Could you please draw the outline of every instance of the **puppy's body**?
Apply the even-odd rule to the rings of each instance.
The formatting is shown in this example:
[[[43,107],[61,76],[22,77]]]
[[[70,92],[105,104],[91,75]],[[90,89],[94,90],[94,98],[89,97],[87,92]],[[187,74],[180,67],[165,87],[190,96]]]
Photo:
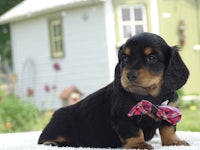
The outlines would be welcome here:
[[[41,136],[39,141],[42,143],[48,140],[54,141],[59,137],[63,137],[67,140],[64,142],[58,142],[60,146],[71,146],[94,147],[118,147],[120,144],[119,138],[112,128],[111,123],[111,115],[110,117],[111,106],[110,91],[111,93],[110,87],[113,85],[110,85],[90,95],[77,104],[62,108],[55,112],[50,123],[48,125],[44,130]]]
[[[47,140],[51,141],[55,141],[61,137],[64,141],[59,142],[59,139],[56,143],[60,146],[67,146],[98,147],[121,147],[122,145],[118,135],[115,131],[115,123],[117,123],[119,119],[130,121],[131,120],[143,129],[146,141],[152,138],[154,134],[160,123],[160,122],[156,123],[153,119],[146,116],[140,117],[128,118],[127,114],[131,107],[141,100],[142,97],[134,95],[125,96],[120,94],[119,95],[117,91],[113,91],[114,83],[112,83],[100,90],[90,95],[77,104],[62,108],[55,112],[50,123],[48,125],[44,130],[41,136],[39,141],[42,143]],[[147,95],[146,99],[159,102],[163,98],[157,99]],[[132,135],[132,131],[128,131],[124,134],[128,137]],[[124,132],[126,129],[126,124],[124,127]]]
[[[129,117],[127,115],[132,106],[145,99],[156,105],[161,105],[164,101],[169,100],[168,105],[175,105],[177,98],[176,90],[182,86],[186,81],[189,73],[186,67],[180,58],[176,49],[168,46],[163,39],[156,35],[148,33],[144,33],[130,39],[120,48],[119,55],[119,62],[116,67],[115,72],[115,79],[112,83],[87,97],[80,102],[74,105],[62,108],[55,112],[51,120],[42,133],[37,143],[42,144],[62,146],[85,147],[99,147],[103,148],[108,147],[117,148],[115,147],[134,148],[151,149],[151,146],[144,141],[150,140],[153,136],[157,128],[159,128],[163,145],[188,145],[188,143],[179,139],[175,133],[175,127],[166,122],[159,119],[152,115],[145,115]]]

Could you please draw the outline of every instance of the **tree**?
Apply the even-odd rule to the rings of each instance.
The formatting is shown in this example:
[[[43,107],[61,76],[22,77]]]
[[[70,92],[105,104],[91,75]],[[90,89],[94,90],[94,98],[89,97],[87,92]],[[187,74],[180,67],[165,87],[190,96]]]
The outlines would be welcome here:
[[[7,24],[3,25],[0,25],[0,72],[8,73],[6,72],[10,71],[7,69],[12,67],[12,58],[10,42],[10,38],[9,25]],[[23,1],[24,0],[0,0],[0,15],[1,15],[19,3]]]

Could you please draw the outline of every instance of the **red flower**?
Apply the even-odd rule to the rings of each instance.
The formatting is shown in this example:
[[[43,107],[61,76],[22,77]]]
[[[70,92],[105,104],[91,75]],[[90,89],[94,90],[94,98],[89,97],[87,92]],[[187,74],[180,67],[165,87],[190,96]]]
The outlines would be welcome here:
[[[7,128],[11,128],[12,126],[13,125],[9,122],[6,122],[5,127]]]
[[[34,90],[32,88],[28,88],[27,91],[27,96],[30,97],[34,96]]]
[[[61,69],[60,65],[58,64],[60,63],[55,63],[54,62],[53,67],[55,71],[60,71]]]
[[[50,92],[50,87],[47,85],[46,84],[44,88],[47,93]]]

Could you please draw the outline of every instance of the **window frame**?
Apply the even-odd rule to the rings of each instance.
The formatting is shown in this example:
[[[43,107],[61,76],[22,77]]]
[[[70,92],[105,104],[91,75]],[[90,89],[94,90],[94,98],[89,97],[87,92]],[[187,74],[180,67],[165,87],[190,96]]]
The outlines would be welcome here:
[[[65,55],[64,50],[64,45],[63,28],[63,20],[61,16],[57,17],[51,18],[48,20],[49,32],[49,37],[51,53],[51,58],[54,59],[60,58],[64,58]]]
[[[136,34],[136,30],[135,29],[137,25],[140,26],[142,25],[143,27],[143,31],[141,32],[146,32],[148,31],[147,24],[147,14],[146,7],[143,5],[123,5],[118,7],[119,24],[119,32],[120,42],[124,43],[129,37],[124,37],[124,26],[131,26],[131,35],[129,36],[132,36]],[[129,9],[130,16],[130,20],[126,21],[123,21],[123,17],[122,12],[123,9]],[[135,19],[134,10],[138,8],[142,10],[142,20],[137,20]]]

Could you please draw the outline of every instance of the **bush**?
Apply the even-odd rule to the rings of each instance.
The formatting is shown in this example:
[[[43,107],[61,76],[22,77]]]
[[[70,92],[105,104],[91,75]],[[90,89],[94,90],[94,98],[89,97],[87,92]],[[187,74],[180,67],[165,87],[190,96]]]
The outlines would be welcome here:
[[[1,94],[0,101],[0,132],[14,132],[29,131],[34,129],[34,125],[37,124],[37,123],[39,119],[40,113],[37,107],[33,104],[29,102],[26,102],[17,98],[14,96],[7,95],[4,91],[0,89],[0,96]]]

